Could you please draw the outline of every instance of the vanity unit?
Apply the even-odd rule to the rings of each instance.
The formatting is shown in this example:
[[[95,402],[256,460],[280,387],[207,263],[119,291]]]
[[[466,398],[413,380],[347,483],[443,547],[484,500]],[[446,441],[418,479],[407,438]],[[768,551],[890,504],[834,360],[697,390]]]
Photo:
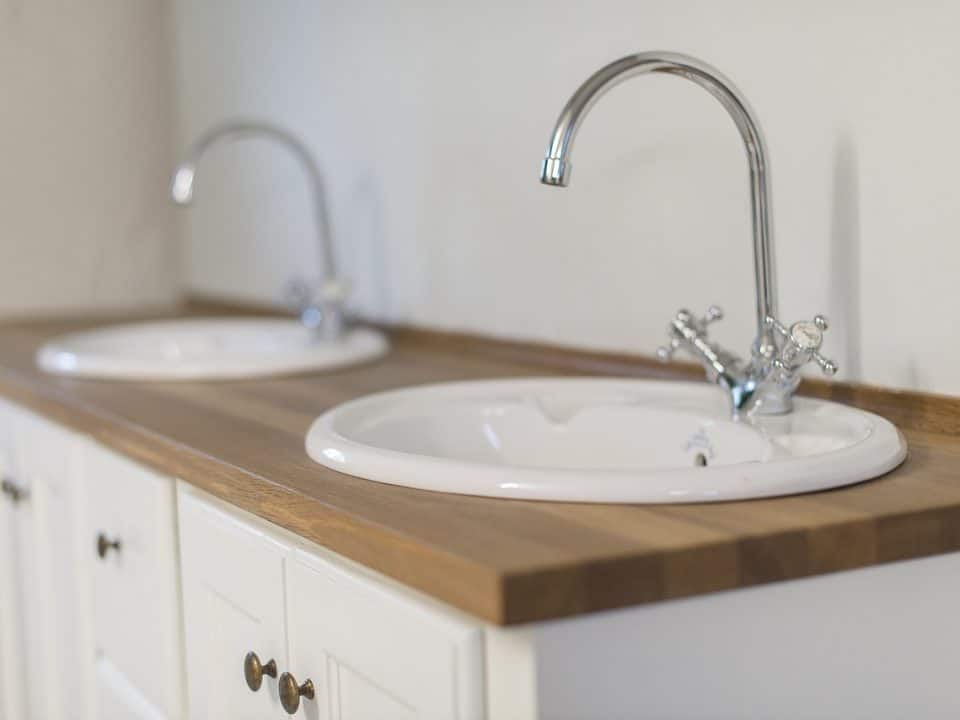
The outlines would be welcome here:
[[[825,716],[900,717],[921,707],[931,716],[960,713],[960,693],[950,692],[960,581],[960,484],[949,466],[960,403],[941,399],[932,418],[922,398],[874,391],[855,395],[861,408],[793,396],[808,362],[833,375],[837,367],[819,352],[828,323],[820,316],[785,327],[777,318],[765,148],[756,120],[737,90],[713,69],[689,56],[645,52],[610,64],[590,77],[564,106],[540,174],[546,185],[566,185],[573,136],[595,98],[626,77],[651,72],[679,75],[705,88],[730,112],[744,140],[751,171],[758,332],[747,362],[708,339],[708,325],[723,313],[676,313],[661,360],[682,349],[698,359],[715,385],[551,377],[543,356],[476,342],[469,358],[460,345],[425,334],[400,335],[393,355],[374,366],[351,367],[387,349],[379,333],[344,328],[319,171],[304,147],[286,132],[256,123],[229,123],[201,138],[174,175],[173,199],[190,202],[197,158],[218,139],[260,134],[283,143],[300,158],[313,185],[323,273],[320,302],[307,305],[300,321],[183,319],[60,335],[71,327],[13,328],[0,333],[0,391],[12,400],[0,410],[4,506],[0,563],[0,696],[4,717],[33,719],[268,718],[491,720]],[[903,436],[883,413],[907,426],[916,461],[871,484],[856,484],[897,468],[907,455]],[[338,375],[252,380],[287,371],[336,368]],[[836,488],[833,494],[719,503]],[[62,376],[179,382],[111,384]],[[922,659],[884,652],[923,647]],[[901,567],[880,564],[939,554]],[[582,355],[569,369],[588,371]]]
[[[953,680],[960,581],[960,484],[955,465],[960,412],[955,400],[815,384],[808,389],[889,417],[906,433],[912,455],[884,478],[824,493],[706,505],[634,506],[507,500],[432,492],[362,480],[326,469],[308,459],[302,443],[313,418],[339,403],[368,393],[435,381],[595,372],[601,366],[651,377],[682,377],[688,370],[418,332],[396,332],[390,358],[336,374],[217,383],[118,383],[66,380],[36,370],[33,356],[45,340],[77,326],[63,323],[0,329],[0,452],[5,486],[0,501],[0,715],[4,718],[284,718],[470,718],[531,720],[535,718],[860,717],[956,717],[960,704]]]

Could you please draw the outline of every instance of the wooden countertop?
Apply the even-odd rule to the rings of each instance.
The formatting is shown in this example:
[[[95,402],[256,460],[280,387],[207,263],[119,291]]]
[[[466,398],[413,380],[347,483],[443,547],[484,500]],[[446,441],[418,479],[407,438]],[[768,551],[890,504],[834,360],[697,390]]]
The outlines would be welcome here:
[[[380,362],[327,374],[222,383],[125,383],[62,379],[43,374],[33,364],[34,351],[48,336],[98,324],[91,322],[34,322],[0,327],[0,393],[145,464],[176,477],[349,558],[494,624],[524,623],[819,574],[960,549],[960,399],[811,382],[806,392],[835,398],[883,414],[902,427],[911,449],[904,466],[880,479],[844,489],[793,497],[706,505],[646,506],[573,504],[491,499],[434,493],[364,481],[316,465],[304,454],[304,435],[313,418],[335,404],[374,391],[429,382],[496,377],[592,373],[667,377],[668,371],[647,361],[410,330],[394,331],[394,351]],[[689,368],[669,371],[670,377],[690,376]]]

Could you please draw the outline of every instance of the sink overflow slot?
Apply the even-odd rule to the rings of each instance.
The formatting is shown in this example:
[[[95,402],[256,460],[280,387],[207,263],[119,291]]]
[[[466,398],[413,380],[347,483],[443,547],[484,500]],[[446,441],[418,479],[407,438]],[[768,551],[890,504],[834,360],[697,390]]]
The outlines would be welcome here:
[[[702,453],[697,453],[694,459],[694,465],[698,467],[706,467],[708,463],[706,456]]]

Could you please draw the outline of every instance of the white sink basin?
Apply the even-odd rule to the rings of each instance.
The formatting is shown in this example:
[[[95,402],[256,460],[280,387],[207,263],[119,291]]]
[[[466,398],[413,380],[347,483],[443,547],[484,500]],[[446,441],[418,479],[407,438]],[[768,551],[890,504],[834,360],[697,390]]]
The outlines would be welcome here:
[[[512,498],[625,503],[676,503],[730,500],[810,492],[869,480],[896,467],[906,457],[906,441],[891,423],[876,415],[831,402],[796,397],[794,413],[740,422],[731,422],[720,390],[707,384],[605,379],[526,379],[429,385],[370,395],[334,408],[313,422],[306,439],[307,454],[321,465],[370,480],[436,491]]]
[[[366,329],[349,330],[337,342],[323,342],[296,320],[265,318],[192,318],[187,319],[120,325],[58,337],[44,345],[37,353],[37,363],[43,370],[61,375],[127,380],[192,380],[249,378],[267,375],[326,370],[367,361],[383,354],[388,346],[382,334]]]

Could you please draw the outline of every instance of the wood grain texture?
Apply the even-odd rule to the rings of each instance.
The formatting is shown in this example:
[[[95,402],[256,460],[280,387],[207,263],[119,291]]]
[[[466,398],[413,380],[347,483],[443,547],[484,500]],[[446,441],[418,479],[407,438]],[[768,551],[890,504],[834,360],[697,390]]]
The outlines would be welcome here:
[[[808,382],[806,392],[877,411],[900,425],[911,446],[905,465],[881,479],[849,488],[794,497],[708,505],[646,506],[573,504],[491,499],[428,492],[364,481],[316,465],[303,452],[304,435],[313,418],[337,403],[374,391],[436,381],[565,374],[611,374],[640,377],[690,378],[695,368],[670,369],[648,360],[408,329],[393,330],[394,351],[379,363],[323,374],[222,383],[143,383],[72,380],[44,375],[33,366],[33,355],[43,340],[57,333],[98,324],[88,321],[18,323],[0,328],[0,394],[94,438],[101,443],[421,591],[495,624],[524,623],[819,574],[960,549],[960,400],[841,384]]]

